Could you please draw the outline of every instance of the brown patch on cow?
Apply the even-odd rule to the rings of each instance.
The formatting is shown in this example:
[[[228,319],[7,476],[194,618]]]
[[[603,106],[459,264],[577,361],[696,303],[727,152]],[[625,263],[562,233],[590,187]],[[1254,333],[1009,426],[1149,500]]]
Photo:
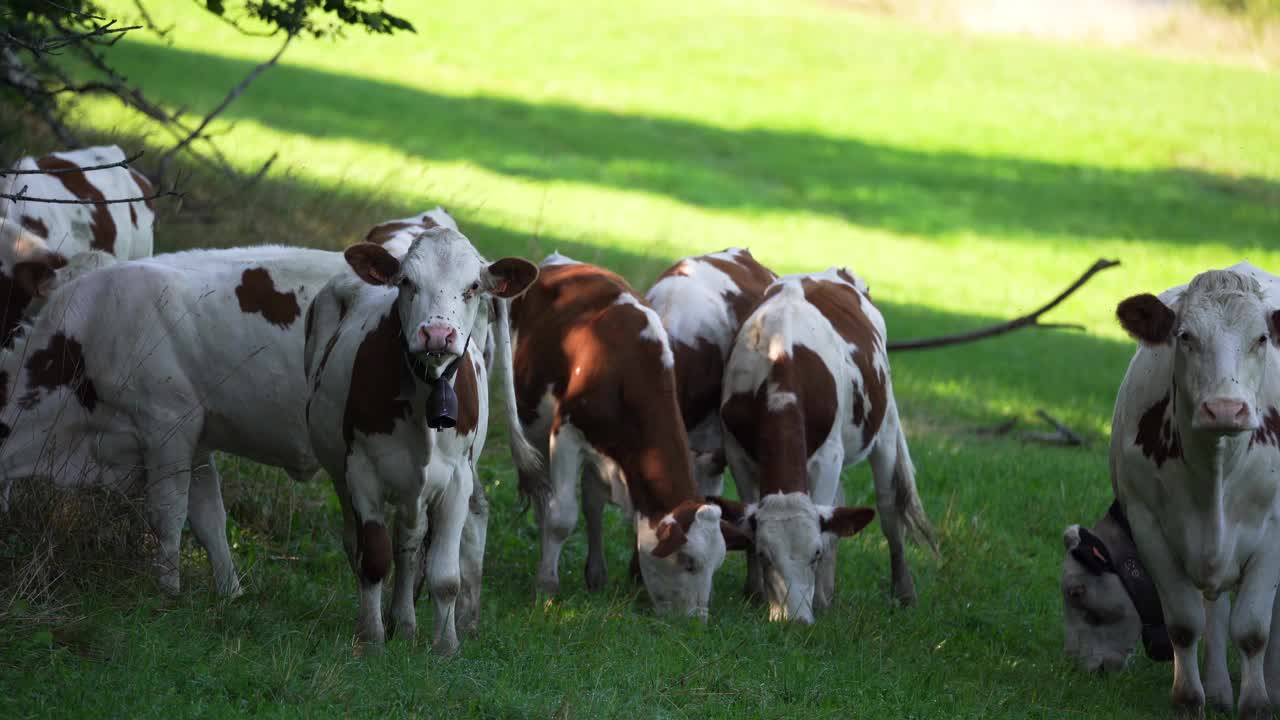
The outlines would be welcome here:
[[[390,569],[392,553],[391,541],[385,525],[372,521],[364,521],[357,534],[357,546],[360,559],[361,579],[368,584],[377,584],[386,577]]]
[[[693,272],[692,265],[692,258],[687,258],[679,261],[664,271],[655,279],[654,284],[669,277],[687,277],[692,276]]]
[[[778,492],[807,492],[807,460],[821,447],[834,429],[836,417],[836,386],[834,377],[817,353],[802,345],[793,345],[792,355],[783,355],[773,362],[767,375],[752,393],[738,393],[729,397],[720,409],[725,428],[760,467],[760,495]],[[793,393],[796,399],[777,410],[769,409],[769,389],[772,385],[779,393]]]
[[[276,290],[270,274],[265,267],[246,269],[242,275],[242,283],[234,289],[242,311],[248,314],[260,313],[268,322],[281,328],[287,328],[300,316],[301,312],[295,292],[282,293]]]
[[[47,155],[37,159],[36,163],[39,169],[47,171],[66,171],[53,173],[51,177],[59,180],[70,193],[82,200],[92,203],[91,220],[90,224],[92,235],[91,248],[113,254],[117,231],[116,226],[102,192],[88,180],[84,173],[74,163],[52,155]]]
[[[1280,450],[1280,410],[1273,406],[1268,408],[1266,414],[1262,416],[1260,427],[1252,434],[1250,442],[1250,449],[1255,445],[1272,445]]]
[[[353,446],[354,434],[357,430],[366,435],[392,433],[396,420],[408,418],[411,410],[407,397],[402,396],[401,390],[406,370],[401,341],[401,324],[397,307],[394,303],[374,329],[364,337],[357,349],[351,373],[350,387],[343,417],[343,437],[348,453]]]
[[[316,369],[313,391],[319,388],[324,369],[340,335],[336,325],[335,329],[327,341]],[[338,324],[339,326],[347,314],[348,308],[344,300],[339,302],[339,311]],[[313,304],[308,307],[314,307],[314,302]]]
[[[1169,459],[1181,458],[1180,436],[1173,424],[1173,419],[1169,409],[1171,395],[1167,392],[1164,397],[1143,413],[1138,423],[1134,444],[1142,449],[1143,454],[1154,462],[1157,468]]]
[[[439,224],[429,217],[424,215],[419,221],[395,221],[379,224],[370,229],[366,235],[365,241],[377,244],[383,244],[390,240],[401,231],[412,228],[423,230],[439,227]]]
[[[735,317],[736,325],[741,325],[761,301],[766,290],[777,277],[775,273],[759,264],[748,250],[739,250],[731,261],[711,256],[703,256],[701,259],[727,275],[736,288],[736,292],[726,292],[723,297]]]
[[[60,332],[52,337],[45,348],[32,353],[26,364],[29,384],[33,392],[39,389],[51,391],[64,386],[72,389],[82,407],[92,413],[98,400],[93,381],[86,376],[86,365],[81,345],[78,341]]]
[[[308,306],[304,319],[304,338],[310,339],[313,333],[314,325],[315,304],[311,302]]]
[[[692,429],[709,417],[718,409],[724,364],[724,359],[718,345],[704,338],[698,338],[694,346],[679,342],[672,343],[677,391],[683,421],[687,429]]]
[[[854,347],[851,357],[858,371],[861,386],[855,389],[855,395],[865,396],[853,401],[853,423],[862,428],[864,447],[870,445],[877,435],[887,410],[888,396],[887,358],[884,358],[884,340],[879,331],[862,309],[862,295],[858,290],[845,284],[804,278],[801,282],[806,300],[825,317],[840,336]],[[874,367],[877,355],[882,359],[881,368]]]
[[[857,283],[855,277],[845,268],[838,268],[835,274],[850,285],[856,287]]]
[[[688,532],[696,518],[696,513],[703,503],[695,500],[686,500],[677,505],[670,513],[673,522],[665,522],[666,516],[648,517],[650,527],[656,530],[656,535],[658,542],[651,552],[654,557],[664,558],[676,551],[686,543]]]
[[[537,408],[549,386],[558,403],[557,415],[551,419],[552,433],[564,422],[572,422],[598,452],[618,463],[628,479],[628,491],[634,508],[649,518],[666,514],[684,501],[696,498],[686,432],[677,402],[674,373],[662,363],[660,345],[640,336],[649,326],[648,317],[635,306],[614,303],[624,292],[642,302],[627,282],[615,274],[585,263],[546,267],[524,295],[512,303],[511,321],[518,338],[513,361],[519,414],[526,423],[536,416]],[[527,489],[528,477],[522,476],[522,489]]]
[[[138,220],[136,210],[131,202],[128,207],[131,223],[135,229],[138,227]]]
[[[29,232],[47,240],[48,236],[48,229],[46,224],[38,218],[26,215],[20,217],[20,223],[23,228]]]
[[[139,190],[144,203],[146,207],[154,212],[155,208],[154,199],[154,187],[146,177],[138,171],[131,168],[129,171],[130,176]],[[132,213],[132,203],[130,203],[130,208]]]
[[[465,436],[474,432],[477,426],[479,417],[479,407],[478,384],[475,370],[469,356],[464,356],[459,363],[453,385],[457,400],[457,422],[453,430],[460,436]]]

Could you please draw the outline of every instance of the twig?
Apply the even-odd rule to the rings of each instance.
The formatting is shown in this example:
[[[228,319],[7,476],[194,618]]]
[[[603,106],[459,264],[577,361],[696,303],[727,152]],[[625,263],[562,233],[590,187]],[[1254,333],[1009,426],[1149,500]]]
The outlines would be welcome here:
[[[274,66],[292,41],[294,34],[289,34],[273,56],[253,68],[236,86],[232,88],[220,103],[204,117],[194,130],[190,131],[179,143],[162,155],[158,164],[157,177],[163,176],[174,154],[186,147],[193,141],[200,137],[207,126],[247,89],[249,85],[267,69]]]
[[[1079,435],[1052,417],[1044,409],[1037,409],[1036,414],[1047,423],[1054,427],[1058,436],[1060,436],[1062,444],[1073,446],[1079,446],[1084,444],[1084,439]]]
[[[1012,417],[996,426],[979,428],[973,432],[979,435],[988,435],[999,436],[1008,434],[1018,423],[1018,417]]]
[[[76,10],[51,0],[42,0],[45,4],[61,10],[72,15],[83,18],[102,21],[107,19],[94,14]]]
[[[135,155],[128,157],[123,160],[94,166],[61,168],[46,170],[0,170],[0,177],[12,175],[55,175],[73,172],[84,172],[114,168],[126,168],[143,155],[144,151],[139,151]]]
[[[151,16],[143,1],[144,0],[134,0],[134,4],[148,28],[162,38],[168,39],[168,35],[177,25],[172,23],[167,29],[161,29]]]
[[[184,194],[175,190],[161,190],[151,195],[127,198],[95,200],[77,199],[42,198],[23,195],[28,187],[24,186],[18,193],[0,193],[0,197],[16,202],[20,201],[24,202],[75,205],[102,205],[141,202],[147,202],[166,197],[172,197],[183,198]]]
[[[1033,312],[1010,320],[973,331],[944,336],[886,343],[888,351],[914,350],[935,348],[967,343],[992,337],[1025,327],[1067,327],[1062,325],[1048,325],[1039,323],[1038,318],[1058,305],[1082,286],[1097,273],[1120,264],[1117,260],[1099,259],[1082,275],[1066,289],[1051,301]]]

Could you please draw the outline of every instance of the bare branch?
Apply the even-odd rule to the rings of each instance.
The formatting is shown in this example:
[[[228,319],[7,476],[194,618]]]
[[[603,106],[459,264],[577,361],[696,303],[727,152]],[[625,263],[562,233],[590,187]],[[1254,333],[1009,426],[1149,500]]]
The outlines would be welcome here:
[[[120,161],[93,166],[64,168],[45,170],[0,170],[0,177],[15,175],[56,175],[73,172],[84,172],[114,168],[126,168],[143,155],[144,151],[140,151],[135,154]]]
[[[191,131],[176,145],[165,153],[159,160],[157,173],[162,178],[174,154],[178,152],[200,137],[207,126],[247,89],[249,85],[267,69],[274,66],[292,41],[294,35],[289,34],[274,55],[270,58],[254,67],[236,86],[232,88],[220,103],[204,117],[195,129]]]
[[[172,24],[167,28],[160,28],[151,16],[143,1],[144,0],[134,0],[134,4],[141,16],[148,29],[163,38],[168,39],[169,35],[176,26],[176,24]]]
[[[278,31],[255,31],[247,29],[232,19],[225,16],[225,15],[210,11],[197,0],[192,0],[197,6],[214,16],[218,20],[231,27],[244,36],[264,38],[276,35]]]
[[[1052,325],[1038,323],[1039,317],[1053,309],[1082,286],[1097,273],[1120,264],[1117,260],[1098,259],[1088,270],[1066,289],[1051,301],[1033,312],[1007,321],[968,332],[945,336],[886,343],[888,351],[900,351],[936,348],[972,342],[1007,333],[1025,327],[1056,328],[1069,327],[1060,324]],[[1070,326],[1077,328],[1081,326]]]
[[[75,10],[52,0],[43,0],[45,4],[63,11],[71,15],[83,18],[102,21],[107,19],[90,13]]]
[[[77,205],[103,205],[153,201],[160,198],[169,197],[183,198],[184,194],[175,190],[160,190],[148,196],[103,200],[68,199],[31,197],[24,194],[28,187],[24,186],[18,193],[0,193],[0,197],[16,202],[21,201],[25,202],[54,204]]]
[[[1057,434],[1060,438],[1061,444],[1072,446],[1077,446],[1084,445],[1085,441],[1082,437],[1060,422],[1052,417],[1044,409],[1038,409],[1035,414],[1055,428]]]

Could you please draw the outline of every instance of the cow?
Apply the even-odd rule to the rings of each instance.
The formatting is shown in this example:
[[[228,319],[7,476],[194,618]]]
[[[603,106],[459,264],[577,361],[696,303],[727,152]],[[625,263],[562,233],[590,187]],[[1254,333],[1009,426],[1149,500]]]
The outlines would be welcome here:
[[[725,463],[719,409],[723,369],[738,330],[777,275],[756,261],[749,250],[732,247],[719,252],[684,258],[663,272],[646,294],[646,300],[658,314],[669,337],[674,358],[677,395],[689,441],[696,485],[701,495],[722,495]]]
[[[511,398],[511,351],[507,299],[524,291],[538,274],[536,265],[515,257],[486,262],[463,234],[447,226],[419,230],[400,260],[383,245],[369,241],[349,247],[344,254],[348,265],[323,288],[312,304],[306,351],[307,384],[306,419],[313,447],[332,480],[344,512],[344,546],[359,589],[357,636],[364,651],[377,651],[387,639],[381,612],[381,588],[394,556],[396,571],[391,608],[392,631],[411,639],[416,636],[415,589],[426,532],[425,582],[435,605],[433,650],[447,656],[458,648],[455,608],[461,587],[460,550],[474,485],[474,453],[487,409],[483,347],[492,321],[505,392]],[[535,453],[512,421],[511,445],[529,457]],[[394,542],[388,532],[388,502],[396,519]],[[479,608],[464,608],[469,619]],[[507,403],[513,420],[515,405]]]
[[[1202,716],[1205,702],[1229,707],[1230,697],[1206,692],[1200,678],[1195,651],[1206,620],[1202,600],[1216,600],[1229,590],[1237,593],[1228,616],[1229,636],[1242,656],[1238,712],[1244,718],[1271,717],[1268,689],[1280,693],[1280,643],[1269,643],[1276,587],[1280,580],[1280,538],[1276,492],[1280,477],[1280,380],[1275,367],[1280,351],[1280,279],[1243,262],[1228,269],[1202,272],[1187,285],[1156,295],[1139,293],[1120,302],[1115,313],[1121,325],[1139,344],[1117,394],[1110,447],[1110,467],[1117,500],[1125,507],[1139,555],[1157,588],[1174,653],[1173,704],[1178,715]]]
[[[512,307],[515,385],[520,422],[546,463],[516,456],[520,493],[533,505],[540,528],[541,559],[537,577],[538,592],[554,596],[560,585],[558,569],[561,547],[577,523],[579,471],[584,470],[582,493],[588,533],[587,588],[601,589],[608,577],[603,552],[602,512],[606,498],[620,506],[635,529],[638,570],[657,613],[707,618],[714,573],[724,561],[727,546],[741,544],[738,532],[721,522],[721,510],[698,495],[693,479],[687,437],[676,400],[672,349],[658,316],[622,278],[607,270],[554,253],[542,262],[537,282]]]
[[[56,287],[45,308],[0,360],[0,485],[6,495],[12,482],[22,477],[50,481],[62,487],[91,483],[127,488],[144,481],[147,515],[158,542],[156,562],[162,590],[178,592],[180,533],[189,516],[194,535],[208,552],[218,593],[233,597],[241,591],[226,539],[226,515],[212,453],[221,450],[284,469],[293,479],[308,479],[318,468],[304,424],[303,310],[320,287],[345,266],[341,253],[275,246],[219,250],[194,250],[109,265]]]
[[[118,146],[101,146],[20,159],[10,170],[21,172],[0,183],[6,193],[42,199],[84,201],[84,205],[0,198],[0,339],[5,347],[13,346],[13,334],[22,320],[31,317],[52,290],[54,277],[76,255],[93,249],[125,260],[150,256],[153,251],[154,189],[142,173],[123,165],[93,170],[85,168],[124,162],[127,157]],[[148,198],[128,203],[93,203],[97,201]]]
[[[1064,648],[1066,653],[1082,670],[1092,673],[1116,672],[1123,668],[1140,639],[1151,660],[1163,662],[1172,660],[1172,652],[1156,587],[1138,557],[1129,523],[1120,504],[1114,500],[1106,513],[1089,529],[1073,523],[1063,532],[1064,554],[1059,582],[1064,611]]]
[[[783,276],[773,283],[738,333],[725,368],[721,408],[726,455],[742,501],[715,498],[729,519],[748,535],[756,550],[748,556],[747,596],[768,598],[770,619],[812,624],[815,613],[831,604],[834,589],[837,541],[861,530],[876,514],[871,508],[842,506],[841,469],[870,458],[882,528],[889,545],[893,596],[906,605],[916,600],[914,582],[906,564],[902,541],[907,530],[933,547],[933,535],[915,486],[914,469],[902,429],[890,379],[883,318],[870,299],[865,282],[844,269],[831,268],[821,273]]]

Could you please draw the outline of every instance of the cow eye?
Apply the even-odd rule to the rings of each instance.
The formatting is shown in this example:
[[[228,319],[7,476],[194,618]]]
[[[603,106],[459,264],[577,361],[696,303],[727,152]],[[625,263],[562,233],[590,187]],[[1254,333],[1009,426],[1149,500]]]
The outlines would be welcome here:
[[[1266,345],[1270,338],[1267,334],[1262,334],[1257,340],[1257,346],[1262,347]]]
[[[697,568],[696,562],[693,557],[683,553],[681,553],[678,558],[683,570],[688,573],[694,573]]]
[[[1190,343],[1194,342],[1195,338],[1189,331],[1183,330],[1178,335],[1179,340],[1185,343]]]
[[[1086,610],[1084,613],[1084,618],[1087,624],[1094,626],[1102,625],[1102,618],[1095,612],[1091,610]]]
[[[412,284],[411,280],[407,277],[402,277],[398,283],[401,288],[406,289],[412,289]]]
[[[815,564],[821,559],[822,553],[822,549],[818,548],[814,553],[810,564]]]

